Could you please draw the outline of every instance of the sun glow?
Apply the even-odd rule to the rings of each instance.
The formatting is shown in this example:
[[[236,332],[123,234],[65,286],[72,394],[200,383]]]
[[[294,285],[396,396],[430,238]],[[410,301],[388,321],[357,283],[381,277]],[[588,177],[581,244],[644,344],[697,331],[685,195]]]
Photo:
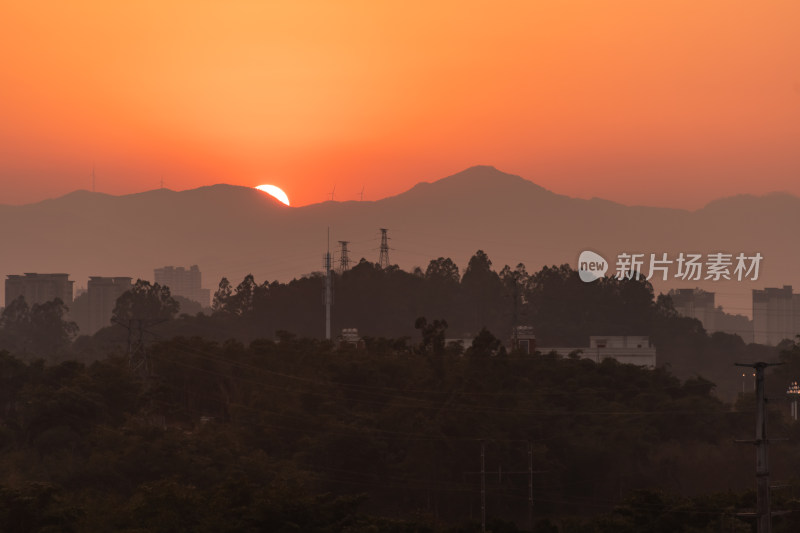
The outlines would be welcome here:
[[[264,192],[272,196],[279,201],[288,206],[291,204],[287,195],[283,190],[278,187],[274,185],[268,184],[264,184],[256,187],[255,188]]]

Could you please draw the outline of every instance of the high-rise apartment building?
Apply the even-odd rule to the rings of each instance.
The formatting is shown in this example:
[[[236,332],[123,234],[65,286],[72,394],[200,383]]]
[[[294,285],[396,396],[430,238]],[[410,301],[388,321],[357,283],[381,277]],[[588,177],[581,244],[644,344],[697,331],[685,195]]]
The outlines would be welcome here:
[[[61,299],[64,304],[69,305],[73,302],[73,287],[74,281],[69,280],[69,274],[58,273],[54,274],[25,273],[24,275],[8,275],[5,281],[5,307],[22,295],[29,307],[51,301],[57,298]]]
[[[210,306],[210,289],[202,289],[202,276],[198,266],[194,265],[187,269],[183,267],[166,266],[162,268],[155,269],[155,282],[160,285],[169,287],[172,296],[180,296],[199,303],[204,307]]]
[[[753,290],[753,318],[755,342],[768,345],[777,345],[781,340],[788,339],[794,340],[796,335],[800,334],[800,294],[793,294],[792,285],[786,285],[781,288],[766,288],[762,290]]]

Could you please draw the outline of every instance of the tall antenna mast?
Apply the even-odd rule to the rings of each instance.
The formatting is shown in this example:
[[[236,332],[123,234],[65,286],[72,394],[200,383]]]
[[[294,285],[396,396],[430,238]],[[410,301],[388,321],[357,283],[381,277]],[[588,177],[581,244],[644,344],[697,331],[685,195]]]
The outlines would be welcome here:
[[[339,268],[340,274],[350,269],[349,268],[350,261],[349,259],[347,246],[349,243],[349,241],[338,241],[340,245],[340,253]]]
[[[330,229],[328,226],[327,235],[327,251],[324,258],[325,278],[325,338],[330,341],[331,338],[331,302],[332,304],[331,272],[330,234]]]
[[[381,239],[379,261],[379,266],[383,269],[388,268],[389,264],[389,257],[388,234],[388,229],[380,228],[381,234]]]

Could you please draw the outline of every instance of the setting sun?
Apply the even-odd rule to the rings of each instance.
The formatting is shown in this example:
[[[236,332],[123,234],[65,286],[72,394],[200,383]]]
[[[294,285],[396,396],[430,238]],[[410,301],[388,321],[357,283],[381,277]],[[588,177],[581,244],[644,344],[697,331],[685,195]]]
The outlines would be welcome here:
[[[289,199],[286,193],[280,188],[274,185],[268,184],[264,184],[256,187],[255,188],[264,192],[270,195],[287,206],[291,205]]]

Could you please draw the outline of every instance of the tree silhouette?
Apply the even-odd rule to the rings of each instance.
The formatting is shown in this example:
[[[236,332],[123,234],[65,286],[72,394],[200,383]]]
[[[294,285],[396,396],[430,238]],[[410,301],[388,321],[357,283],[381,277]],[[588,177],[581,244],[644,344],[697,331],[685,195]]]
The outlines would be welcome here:
[[[229,312],[238,316],[247,316],[251,315],[254,309],[254,304],[258,285],[257,285],[252,274],[248,274],[237,287],[234,294],[229,298],[228,303]]]
[[[169,287],[139,279],[132,288],[121,295],[117,300],[115,308],[112,314],[112,320],[123,322],[132,320],[141,321],[159,321],[168,320],[174,317],[180,309],[180,304],[171,296]]]
[[[0,317],[0,347],[17,352],[30,352],[42,357],[50,358],[57,357],[68,351],[78,329],[76,323],[65,319],[67,308],[59,298],[40,304],[36,304],[29,308],[23,297],[19,296],[5,309]]]
[[[30,341],[33,351],[40,355],[58,356],[69,350],[70,345],[77,333],[78,328],[75,322],[65,320],[64,318],[67,313],[67,308],[61,299],[57,298],[55,300],[35,305],[31,308],[28,328]]]
[[[212,305],[212,312],[215,314],[225,314],[228,310],[228,304],[232,295],[233,289],[229,281],[226,277],[223,277],[220,282],[218,288],[214,295]]]
[[[29,320],[29,308],[23,296],[20,296],[15,299],[5,308],[0,316],[0,348],[6,349],[12,352],[19,352],[24,351],[26,344],[25,334]]]
[[[473,340],[471,347],[466,352],[468,356],[476,358],[487,358],[497,353],[498,349],[500,349],[502,344],[500,340],[493,335],[488,329],[482,328],[477,336]]]
[[[437,355],[442,355],[445,350],[445,335],[448,325],[446,320],[441,320],[437,319],[428,324],[426,317],[419,317],[415,322],[415,328],[421,331],[423,341],[421,347],[422,353],[433,353]]]
[[[499,275],[491,269],[492,263],[485,252],[478,250],[471,258],[461,281],[461,286],[466,302],[466,307],[473,315],[467,319],[474,331],[484,327],[500,328],[497,320],[501,306],[502,294],[502,286]]]
[[[439,259],[431,260],[425,272],[425,277],[429,280],[436,283],[447,283],[458,284],[460,277],[459,270],[456,264],[449,258],[440,257]]]

